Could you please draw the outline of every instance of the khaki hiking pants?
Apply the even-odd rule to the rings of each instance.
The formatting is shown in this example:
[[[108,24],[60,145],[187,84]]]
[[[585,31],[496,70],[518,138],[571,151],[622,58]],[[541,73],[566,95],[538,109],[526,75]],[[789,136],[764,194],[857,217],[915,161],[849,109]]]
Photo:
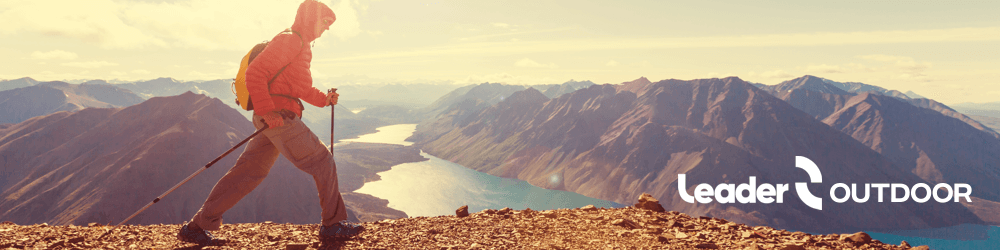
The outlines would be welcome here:
[[[262,182],[277,159],[279,153],[287,158],[298,168],[312,176],[317,186],[322,213],[322,224],[328,226],[347,219],[346,207],[339,191],[336,169],[332,154],[323,142],[303,124],[300,118],[284,119],[284,126],[265,130],[262,134],[251,139],[233,167],[219,181],[213,188],[205,203],[191,220],[204,230],[219,230],[222,223],[222,214],[233,206]],[[259,130],[264,124],[260,116],[254,114],[253,119],[254,126]]]

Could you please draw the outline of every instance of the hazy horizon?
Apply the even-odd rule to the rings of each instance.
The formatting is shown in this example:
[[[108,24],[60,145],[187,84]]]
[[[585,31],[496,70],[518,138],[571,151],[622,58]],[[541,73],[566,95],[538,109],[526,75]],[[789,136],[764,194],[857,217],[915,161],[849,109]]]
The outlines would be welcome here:
[[[736,76],[747,81],[771,85],[805,75],[813,75],[840,82],[860,82],[905,92],[910,91],[946,103],[1000,101],[1000,57],[995,56],[1000,44],[1000,23],[992,10],[1000,9],[999,2],[963,1],[942,3],[933,1],[884,2],[688,2],[632,1],[610,3],[569,1],[507,1],[503,2],[364,0],[325,1],[339,17],[331,29],[314,43],[313,73],[317,83],[439,83],[472,84],[487,82],[530,85],[563,83],[571,79],[615,84],[644,77],[654,81],[673,78],[690,79]],[[291,24],[300,0],[244,1],[237,4],[220,0],[156,0],[28,1],[19,0],[1,2],[0,50],[9,58],[1,62],[0,79],[30,77],[39,80],[105,79],[142,80],[169,77],[184,81],[233,79],[238,61],[254,44],[267,40]]]

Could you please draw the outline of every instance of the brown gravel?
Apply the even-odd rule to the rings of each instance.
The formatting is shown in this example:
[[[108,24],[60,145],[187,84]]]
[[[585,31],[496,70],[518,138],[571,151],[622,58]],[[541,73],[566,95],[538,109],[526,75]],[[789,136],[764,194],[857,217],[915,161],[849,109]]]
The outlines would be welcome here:
[[[24,226],[7,223],[0,224],[0,248],[75,249],[356,249],[777,249],[910,249],[901,246],[882,243],[865,235],[812,235],[800,232],[791,232],[764,227],[752,227],[723,220],[704,217],[694,218],[678,212],[657,212],[634,208],[609,209],[586,207],[586,209],[565,209],[542,211],[501,209],[480,211],[463,218],[454,216],[419,217],[363,223],[367,230],[354,240],[321,242],[317,236],[318,225],[276,224],[272,223],[226,224],[215,235],[228,240],[227,244],[216,246],[201,246],[176,240],[175,235],[180,225],[123,226],[100,240],[95,239],[111,227],[98,225],[84,226],[49,226],[44,224]]]

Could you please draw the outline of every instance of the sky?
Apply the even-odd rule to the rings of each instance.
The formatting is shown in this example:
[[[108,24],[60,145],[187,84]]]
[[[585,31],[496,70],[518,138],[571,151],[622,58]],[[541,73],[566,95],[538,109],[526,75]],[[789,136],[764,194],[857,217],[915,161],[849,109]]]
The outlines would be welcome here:
[[[438,83],[471,84],[496,81],[512,84],[555,84],[573,80],[615,84],[645,77],[653,81],[668,79],[692,79],[736,76],[751,82],[774,84],[808,74],[842,82],[860,82],[903,91],[910,91],[945,103],[1000,102],[1000,1],[659,1],[507,0],[503,1],[321,0],[333,9],[339,19],[313,45],[312,71],[316,84],[331,87],[341,84],[392,83]],[[31,77],[37,80],[109,79],[140,80],[168,77],[183,80],[234,79],[240,59],[254,46],[291,26],[300,0],[237,1],[223,0],[0,0],[0,78],[5,79]]]

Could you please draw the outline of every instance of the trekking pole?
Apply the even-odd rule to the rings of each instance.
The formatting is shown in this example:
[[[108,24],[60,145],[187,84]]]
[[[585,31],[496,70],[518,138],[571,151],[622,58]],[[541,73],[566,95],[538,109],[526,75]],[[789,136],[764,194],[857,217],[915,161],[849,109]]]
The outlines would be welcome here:
[[[334,135],[335,115],[335,108],[332,104],[331,107],[331,141],[330,148],[331,156],[333,156],[334,152],[333,146],[334,142]],[[337,89],[338,88],[332,88],[328,90],[328,93],[335,93]]]
[[[218,157],[213,160],[197,171],[180,182],[164,193],[159,196],[139,210],[134,213],[97,238],[100,239],[107,235],[111,232],[151,206],[159,201],[164,197],[210,167],[214,164],[251,139],[261,133],[269,127],[263,120],[260,122],[264,123],[263,127],[256,131],[248,137],[237,144]]]

